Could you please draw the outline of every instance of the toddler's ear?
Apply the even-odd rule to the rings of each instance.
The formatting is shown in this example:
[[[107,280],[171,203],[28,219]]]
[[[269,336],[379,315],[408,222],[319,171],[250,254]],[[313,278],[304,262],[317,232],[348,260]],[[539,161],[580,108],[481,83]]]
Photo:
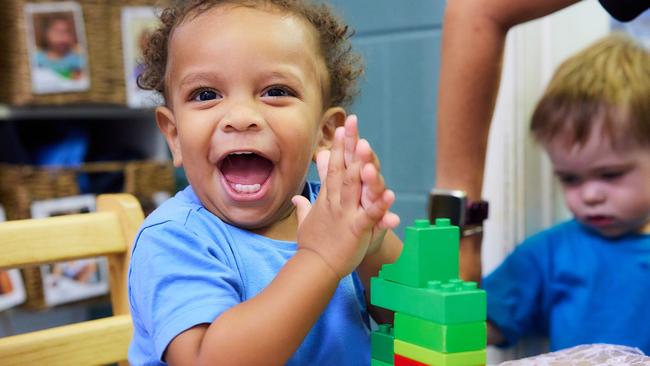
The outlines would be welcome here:
[[[181,148],[175,119],[172,111],[168,108],[164,106],[156,107],[155,114],[156,121],[158,126],[165,138],[172,154],[174,166],[179,167],[182,165],[182,159]]]
[[[315,161],[317,153],[322,150],[329,150],[332,145],[336,128],[344,125],[346,117],[346,111],[341,107],[331,107],[325,111],[321,120],[321,124],[320,137],[315,151],[313,157],[313,161]]]

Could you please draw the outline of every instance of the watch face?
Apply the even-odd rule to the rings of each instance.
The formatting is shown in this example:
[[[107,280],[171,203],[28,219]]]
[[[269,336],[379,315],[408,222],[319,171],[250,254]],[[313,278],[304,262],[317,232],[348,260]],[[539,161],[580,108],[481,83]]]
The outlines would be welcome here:
[[[452,225],[455,225],[461,227],[465,224],[464,219],[466,203],[466,198],[464,194],[444,193],[440,193],[432,192],[429,201],[429,220],[434,223],[436,218],[449,218]]]

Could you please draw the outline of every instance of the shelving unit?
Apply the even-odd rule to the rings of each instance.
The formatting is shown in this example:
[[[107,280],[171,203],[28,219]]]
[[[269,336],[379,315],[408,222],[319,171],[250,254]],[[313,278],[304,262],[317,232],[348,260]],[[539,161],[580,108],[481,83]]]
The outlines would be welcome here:
[[[31,165],[35,150],[45,145],[53,143],[73,130],[81,132],[88,140],[86,156],[91,160],[170,160],[165,142],[156,125],[153,109],[134,109],[123,106],[104,104],[84,104],[57,106],[30,106],[18,107],[0,103],[0,162]],[[110,303],[104,296],[79,302],[61,305],[44,310],[35,311],[19,307],[0,312],[0,337],[109,315],[110,311]]]
[[[39,106],[17,107],[11,106],[4,104],[0,104],[0,121],[12,121],[16,122],[23,121],[27,122],[37,120],[57,120],[70,119],[77,120],[81,119],[88,120],[131,120],[141,118],[149,119],[153,121],[153,109],[134,109],[122,106],[112,105],[107,104],[77,105],[55,106]]]
[[[57,133],[62,134],[68,129],[76,129],[88,134],[93,154],[106,155],[96,149],[104,150],[108,153],[112,152],[128,159],[129,151],[134,154],[133,158],[142,159],[165,160],[169,158],[165,143],[156,126],[153,109],[134,109],[113,105],[93,105],[45,106],[15,107],[0,104],[0,161],[12,163],[28,163],[28,150],[35,148],[39,144],[53,139]]]

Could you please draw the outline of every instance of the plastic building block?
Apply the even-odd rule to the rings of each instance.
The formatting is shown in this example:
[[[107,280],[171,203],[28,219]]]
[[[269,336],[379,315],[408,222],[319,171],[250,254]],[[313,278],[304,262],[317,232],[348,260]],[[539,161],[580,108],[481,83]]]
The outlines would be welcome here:
[[[459,258],[459,227],[451,226],[448,219],[437,219],[435,225],[430,225],[428,220],[416,220],[415,226],[407,228],[404,249],[395,263],[383,265],[378,277],[372,277],[370,286],[371,304],[395,311],[395,325],[393,333],[389,325],[382,325],[380,330],[372,333],[372,366],[384,366],[392,364],[396,366],[477,366],[486,364],[486,292],[477,288],[477,283],[458,280]]]
[[[426,287],[428,282],[433,280],[444,281],[459,277],[459,228],[451,225],[449,219],[436,219],[435,225],[430,225],[429,220],[416,220],[415,225],[406,228],[405,238],[403,251],[395,263],[383,265],[379,275],[381,278],[413,287]]]
[[[396,355],[404,356],[427,365],[438,366],[477,366],[486,364],[486,349],[473,351],[452,353],[443,353],[430,350],[422,347],[397,340],[394,345]]]
[[[397,354],[395,354],[394,359],[394,365],[397,366],[428,366],[428,365],[408,358]]]
[[[374,359],[371,359],[371,366],[393,366],[393,364],[392,363],[388,363]]]
[[[479,322],[486,320],[486,295],[484,290],[478,289],[475,282],[467,282],[457,279],[442,283],[438,281],[430,281],[427,288],[415,288],[382,279],[374,276],[371,280],[371,304],[391,310],[400,312],[437,323],[448,324]]]
[[[393,348],[394,338],[393,327],[389,324],[380,324],[378,330],[371,333],[371,358],[391,364],[393,363],[393,354],[394,356]]]
[[[436,351],[445,353],[473,351],[486,348],[486,325],[485,321],[455,324],[442,324],[429,321],[398,312],[395,315],[394,335],[396,339]]]

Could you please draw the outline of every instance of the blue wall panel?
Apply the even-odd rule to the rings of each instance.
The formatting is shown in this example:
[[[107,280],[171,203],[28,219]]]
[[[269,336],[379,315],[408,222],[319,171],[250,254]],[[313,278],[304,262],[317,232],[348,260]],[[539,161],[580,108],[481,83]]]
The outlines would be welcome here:
[[[360,84],[360,94],[350,111],[359,115],[361,136],[368,139],[380,158],[383,172],[390,187],[396,192],[397,200],[393,210],[402,217],[402,224],[396,232],[402,237],[405,225],[410,225],[414,219],[427,217],[425,211],[428,191],[434,184],[435,152],[435,127],[441,24],[445,0],[415,0],[403,1],[383,0],[365,1],[331,0],[329,1],[356,31],[353,41],[354,49],[363,55],[366,66],[365,75]]]

